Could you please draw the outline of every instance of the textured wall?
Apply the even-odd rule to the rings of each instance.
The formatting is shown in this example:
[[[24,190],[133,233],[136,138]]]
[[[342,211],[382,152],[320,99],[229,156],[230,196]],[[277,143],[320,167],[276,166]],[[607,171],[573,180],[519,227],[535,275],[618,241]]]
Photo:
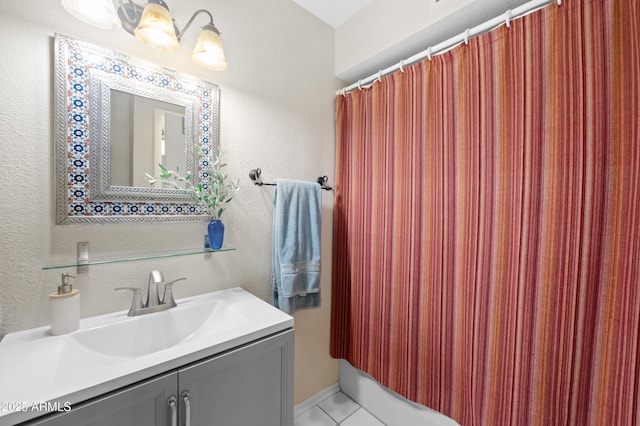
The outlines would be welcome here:
[[[312,180],[326,173],[332,180],[334,169],[334,92],[341,84],[333,75],[333,29],[309,15],[290,0],[219,0],[210,11],[223,34],[230,69],[218,73],[199,68],[187,58],[198,33],[193,27],[184,37],[182,50],[169,54],[149,49],[121,30],[105,31],[85,25],[65,13],[58,0],[27,0],[18,2],[0,1],[0,302],[4,308],[0,335],[50,323],[48,296],[58,283],[61,271],[42,271],[41,266],[60,260],[74,260],[78,241],[90,241],[90,256],[155,251],[173,247],[182,248],[198,247],[202,242],[206,223],[151,223],[76,225],[55,225],[53,102],[53,35],[57,32],[94,44],[119,51],[220,84],[221,88],[221,142],[232,176],[240,178],[242,187],[225,217],[227,244],[238,248],[234,252],[214,254],[210,259],[194,256],[91,267],[89,273],[78,276],[76,287],[81,290],[81,316],[85,317],[129,308],[130,295],[114,292],[116,286],[146,286],[148,271],[159,268],[167,279],[189,277],[175,287],[176,298],[238,286],[270,301],[271,265],[271,235],[273,188],[253,186],[247,176],[249,169],[261,166],[265,180],[281,177]],[[337,381],[337,363],[328,356],[329,313],[331,264],[332,193],[323,193],[323,307],[319,310],[296,313],[296,403]],[[211,7],[213,3],[202,0],[169,1],[174,17],[181,27],[194,10]]]

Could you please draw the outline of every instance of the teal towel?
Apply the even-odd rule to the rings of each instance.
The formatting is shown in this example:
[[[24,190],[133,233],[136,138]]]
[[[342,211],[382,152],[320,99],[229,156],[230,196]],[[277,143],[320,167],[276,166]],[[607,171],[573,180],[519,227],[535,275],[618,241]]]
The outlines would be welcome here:
[[[298,310],[320,307],[320,247],[321,225],[321,188],[317,183],[280,179],[275,179],[276,186],[273,228],[273,305],[290,314]]]

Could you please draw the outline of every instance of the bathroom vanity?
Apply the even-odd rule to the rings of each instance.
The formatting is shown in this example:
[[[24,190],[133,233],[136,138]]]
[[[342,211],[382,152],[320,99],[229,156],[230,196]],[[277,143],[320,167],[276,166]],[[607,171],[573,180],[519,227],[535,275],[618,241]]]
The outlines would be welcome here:
[[[64,336],[50,336],[47,327],[10,334],[0,343],[0,401],[8,405],[0,408],[0,426],[17,424],[54,426],[63,425],[228,425],[293,426],[293,318],[243,290],[236,288],[179,300],[176,308],[139,317],[128,317],[125,311],[82,320],[79,330]]]

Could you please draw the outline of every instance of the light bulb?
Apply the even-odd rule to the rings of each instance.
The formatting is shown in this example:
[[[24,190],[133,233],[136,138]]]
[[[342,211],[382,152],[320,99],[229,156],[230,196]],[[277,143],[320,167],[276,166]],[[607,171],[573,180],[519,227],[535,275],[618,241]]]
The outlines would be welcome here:
[[[166,5],[162,0],[150,0],[144,10],[138,26],[134,31],[134,35],[145,44],[151,47],[166,51],[177,51],[180,46],[179,42],[176,36],[175,29],[172,18]]]
[[[213,24],[209,24],[204,27],[199,37],[195,47],[191,55],[193,61],[199,65],[209,69],[219,71],[226,70],[228,66],[225,56],[222,41],[218,30]]]
[[[111,0],[62,0],[61,4],[67,12],[76,18],[88,24],[104,29],[113,29],[119,26],[120,23],[116,16],[115,8]]]

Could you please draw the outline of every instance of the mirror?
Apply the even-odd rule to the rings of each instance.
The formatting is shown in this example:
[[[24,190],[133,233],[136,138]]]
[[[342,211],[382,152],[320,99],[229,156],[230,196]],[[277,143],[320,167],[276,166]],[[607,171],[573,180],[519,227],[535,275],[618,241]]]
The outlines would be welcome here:
[[[149,185],[145,174],[159,175],[159,163],[170,169],[190,172],[197,183],[202,168],[207,166],[218,150],[219,89],[217,85],[111,51],[56,34],[55,40],[56,76],[56,133],[57,223],[112,222],[142,220],[205,220],[207,216],[191,197],[178,189]]]
[[[153,187],[148,181],[145,172],[159,177],[161,171],[158,163],[171,170],[186,170],[186,160],[185,149],[187,142],[185,138],[185,110],[183,106],[112,89],[110,107],[110,186]]]

